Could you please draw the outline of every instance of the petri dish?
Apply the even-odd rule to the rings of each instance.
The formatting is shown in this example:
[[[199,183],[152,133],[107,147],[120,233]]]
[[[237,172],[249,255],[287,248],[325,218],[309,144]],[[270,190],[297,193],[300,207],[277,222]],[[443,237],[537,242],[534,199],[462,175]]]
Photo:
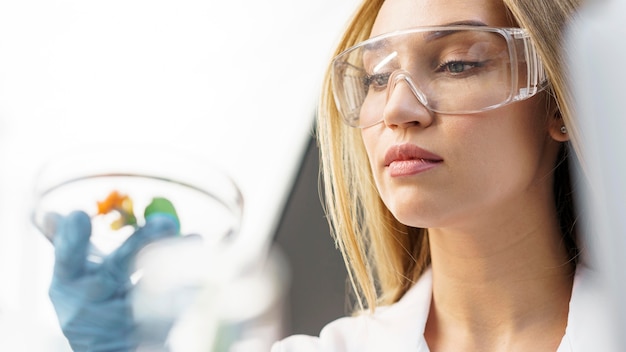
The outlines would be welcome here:
[[[207,245],[233,240],[239,230],[243,213],[243,197],[237,185],[227,173],[208,160],[200,156],[165,148],[131,146],[120,148],[105,147],[70,150],[50,159],[41,169],[35,180],[31,218],[35,227],[50,241],[54,242],[54,229],[49,220],[52,214],[66,215],[77,210],[85,211],[91,218],[92,226],[90,257],[95,262],[109,254],[121,245],[136,229],[144,224],[146,210],[155,199],[168,201],[180,223],[180,235],[199,235]],[[110,200],[114,193],[126,202],[109,207],[108,212],[103,212],[103,204]]]

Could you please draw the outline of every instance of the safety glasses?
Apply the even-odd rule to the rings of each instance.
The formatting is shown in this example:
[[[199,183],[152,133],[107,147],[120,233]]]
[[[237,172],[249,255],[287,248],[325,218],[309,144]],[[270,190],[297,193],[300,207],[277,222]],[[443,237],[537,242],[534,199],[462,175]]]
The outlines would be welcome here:
[[[416,99],[430,111],[443,114],[470,114],[493,109],[531,97],[548,85],[543,67],[528,33],[522,28],[500,28],[462,25],[458,26],[445,26],[423,27],[389,33],[374,37],[346,50],[333,59],[332,66],[332,86],[336,105],[348,125],[363,128],[379,123],[383,118],[383,110],[398,84],[403,83]]]

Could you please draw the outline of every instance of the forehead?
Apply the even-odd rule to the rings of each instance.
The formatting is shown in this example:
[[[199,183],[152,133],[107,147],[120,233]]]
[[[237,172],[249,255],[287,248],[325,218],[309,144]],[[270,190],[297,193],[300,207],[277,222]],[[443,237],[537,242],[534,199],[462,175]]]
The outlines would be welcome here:
[[[512,25],[502,0],[385,0],[375,21],[371,36],[377,35],[403,29],[424,26],[442,25],[463,22],[481,22],[489,26],[500,27],[508,27]]]

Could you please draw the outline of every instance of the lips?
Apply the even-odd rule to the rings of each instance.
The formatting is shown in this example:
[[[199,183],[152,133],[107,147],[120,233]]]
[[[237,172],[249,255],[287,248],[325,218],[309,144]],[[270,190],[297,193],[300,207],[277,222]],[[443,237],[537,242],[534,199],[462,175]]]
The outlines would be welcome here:
[[[413,144],[406,143],[408,144],[397,145],[390,148],[385,155],[384,164],[390,171],[391,176],[402,176],[413,175],[433,168],[443,162],[443,159],[439,156],[433,153],[423,149]]]

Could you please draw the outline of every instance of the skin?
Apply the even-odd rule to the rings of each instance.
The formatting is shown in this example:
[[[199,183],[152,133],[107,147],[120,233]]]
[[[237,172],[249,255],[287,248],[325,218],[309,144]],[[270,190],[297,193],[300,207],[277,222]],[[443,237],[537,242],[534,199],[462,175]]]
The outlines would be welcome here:
[[[573,279],[573,266],[567,263],[567,254],[562,244],[552,192],[554,167],[560,142],[568,138],[559,131],[562,123],[545,94],[483,113],[463,115],[442,115],[426,110],[404,84],[398,84],[384,107],[382,122],[361,131],[380,196],[398,220],[410,226],[428,228],[432,259],[433,279],[433,299],[425,333],[430,349],[436,351],[555,351],[564,335]],[[471,20],[497,27],[513,27],[500,0],[386,0],[378,16],[370,36],[401,29]],[[444,160],[428,171],[410,175],[393,176],[383,162],[389,147],[405,143],[414,144],[439,156]]]

